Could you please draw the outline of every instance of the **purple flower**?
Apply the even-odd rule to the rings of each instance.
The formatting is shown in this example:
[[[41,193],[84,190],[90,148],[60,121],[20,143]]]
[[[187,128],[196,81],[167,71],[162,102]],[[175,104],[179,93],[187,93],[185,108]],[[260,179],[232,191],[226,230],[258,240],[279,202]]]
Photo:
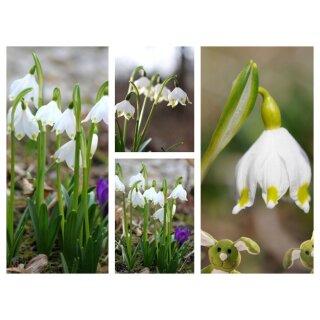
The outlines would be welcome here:
[[[175,231],[175,239],[178,243],[180,247],[181,246],[187,241],[190,236],[190,230],[186,228],[176,228]]]
[[[105,205],[108,200],[108,179],[102,179],[100,178],[97,183],[96,189],[96,193],[99,204],[102,208]]]

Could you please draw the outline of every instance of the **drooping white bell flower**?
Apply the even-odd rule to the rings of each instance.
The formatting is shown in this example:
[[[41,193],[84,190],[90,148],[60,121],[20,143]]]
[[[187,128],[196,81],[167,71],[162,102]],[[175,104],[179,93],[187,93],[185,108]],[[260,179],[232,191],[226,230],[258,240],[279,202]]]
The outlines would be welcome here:
[[[81,123],[86,122],[90,120],[93,122],[91,123],[99,123],[102,119],[107,125],[109,124],[108,113],[109,101],[109,97],[107,96],[103,96],[91,109],[90,111],[86,117]]]
[[[61,162],[66,161],[68,167],[74,170],[75,160],[75,153],[76,141],[74,140],[70,140],[59,148],[55,153],[53,156],[56,162],[60,163]],[[80,167],[82,167],[82,163],[81,152],[79,156]]]
[[[185,189],[183,188],[182,184],[178,184],[172,192],[168,198],[179,199],[183,201],[188,201],[187,198],[187,193]]]
[[[257,186],[258,183],[262,189],[262,196],[268,208],[273,208],[278,202],[278,201],[289,189],[291,197],[300,208],[306,213],[309,211],[309,205],[310,197],[308,193],[308,188],[311,178],[311,167],[307,156],[298,143],[285,128],[280,128],[269,130],[265,130],[257,140],[239,161],[236,170],[236,179],[238,198],[238,203],[233,209],[232,213],[237,214],[240,210],[253,205]]]
[[[155,205],[159,204],[162,208],[164,205],[164,193],[161,191],[160,190],[157,194],[156,198],[154,202],[154,206]]]
[[[163,225],[164,221],[164,208],[161,208],[157,210],[153,215],[154,218],[159,220]],[[173,217],[176,211],[176,205],[173,205],[172,211],[172,215]],[[167,210],[166,223],[170,222],[169,221],[169,213]]]
[[[27,75],[22,78],[16,80],[12,83],[10,87],[9,100],[12,101],[19,95],[19,93],[28,88],[32,88],[32,91],[31,91],[24,96],[24,100],[27,104],[31,102],[33,97],[33,103],[36,108],[38,108],[39,86],[37,82],[34,74],[32,74],[28,73]]]
[[[12,111],[13,107],[12,107],[8,110],[7,117],[7,127],[9,133],[11,130]],[[21,102],[19,102],[16,108],[14,118],[15,116],[15,119],[19,117],[20,117],[20,115],[22,111],[22,109]]]
[[[125,186],[121,181],[118,175],[115,175],[115,191],[125,192]]]
[[[124,100],[116,104],[116,108],[117,116],[119,117],[123,116],[128,120],[130,120],[130,118],[133,118],[135,111],[135,109],[128,100]]]
[[[74,139],[76,134],[76,121],[73,109],[67,108],[62,114],[55,124],[52,131],[56,131],[56,134],[62,134],[65,130],[67,134],[71,139]]]
[[[90,152],[90,159],[92,159],[97,149],[98,141],[98,135],[94,133],[92,137],[92,140]]]
[[[147,95],[148,93],[148,87],[150,83],[150,80],[146,77],[142,77],[134,81],[134,83],[138,90],[140,95],[143,94]]]
[[[129,181],[129,185],[130,189],[137,181],[141,181],[136,185],[136,188],[145,190],[145,180],[143,175],[141,174],[143,173],[138,173],[138,174],[131,177]]]
[[[139,207],[143,208],[145,205],[145,200],[143,196],[140,191],[141,190],[137,190],[137,188],[131,189],[128,196],[130,201],[131,201],[132,205],[134,208]]]
[[[164,86],[161,92],[161,94],[159,98],[158,102],[166,101],[170,101],[168,99],[168,96],[171,92],[172,91],[165,86]],[[156,100],[160,92],[162,84],[158,84],[152,88],[151,96],[151,100]]]
[[[150,187],[150,188],[144,191],[143,195],[148,201],[152,201],[155,205],[155,203],[157,200],[157,193],[154,187]]]
[[[177,87],[172,91],[172,92],[168,94],[168,102],[169,100],[168,106],[170,106],[174,107],[178,105],[180,102],[180,104],[185,106],[186,104],[186,102],[191,103],[188,98],[187,94],[181,88]]]
[[[39,127],[37,121],[26,104],[23,108],[21,103],[20,102],[17,106],[14,117],[14,125],[15,135],[18,140],[20,140],[26,135],[32,140],[36,141],[39,131]],[[10,127],[11,125],[12,107],[8,112],[8,117]]]
[[[43,126],[49,125],[52,126],[59,120],[62,114],[58,106],[56,101],[53,100],[46,105],[44,105],[38,109],[36,114],[35,117],[37,120],[40,120]]]

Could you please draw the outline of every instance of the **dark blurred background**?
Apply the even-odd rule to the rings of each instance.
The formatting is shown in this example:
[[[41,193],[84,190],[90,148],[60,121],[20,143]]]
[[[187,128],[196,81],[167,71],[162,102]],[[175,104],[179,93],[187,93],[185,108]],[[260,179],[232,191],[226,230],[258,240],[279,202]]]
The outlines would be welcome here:
[[[38,56],[42,65],[44,76],[44,104],[50,103],[52,96],[52,91],[56,86],[60,88],[64,111],[72,99],[72,92],[75,84],[79,82],[82,102],[82,119],[84,119],[89,110],[95,103],[96,94],[100,85],[108,79],[108,48],[104,47],[7,47],[7,97],[9,94],[10,86],[13,81],[25,76],[33,65],[32,52],[35,52]],[[26,176],[35,178],[36,160],[35,153],[37,144],[26,137],[20,142],[16,141],[16,160],[21,180]],[[103,121],[99,126],[99,139],[98,148],[94,158],[90,179],[90,184],[95,184],[99,176],[104,178],[107,174],[108,148],[108,132],[107,127]],[[48,151],[47,152],[47,164],[50,165],[53,161],[51,157],[55,153],[56,133],[50,133],[51,127],[47,126]],[[56,175],[55,170],[51,170],[46,176],[46,183],[54,187]],[[64,162],[62,166],[63,170],[63,176],[67,181],[68,175],[73,174]],[[62,136],[62,144],[70,140],[65,133]],[[89,129],[90,123],[83,123],[85,130]],[[7,100],[7,110],[12,106],[12,102]],[[7,153],[9,162],[10,151],[8,143]],[[36,113],[35,107],[31,107],[32,114]],[[21,182],[18,181],[18,188]],[[23,201],[24,197],[20,199]]]
[[[154,116],[149,128],[146,138],[152,137],[152,140],[147,151],[162,151],[161,148],[167,148],[176,143],[183,141],[183,145],[173,151],[181,151],[190,152],[194,150],[194,52],[192,47],[131,47],[129,48],[119,48],[116,52],[116,70],[115,101],[117,103],[125,99],[127,93],[129,81],[132,72],[137,66],[142,65],[147,73],[147,77],[151,78],[154,73],[159,73],[162,81],[170,75],[177,75],[180,87],[186,92],[192,104],[187,104],[186,107],[179,105],[174,108],[167,106],[167,102],[161,102],[155,109]],[[132,146],[134,130],[134,120],[128,121],[127,146]],[[149,102],[145,114],[147,115],[151,108],[151,103]],[[123,129],[123,118],[119,118],[119,123]],[[168,86],[171,91],[174,87],[173,84],[171,81]],[[141,102],[142,104],[145,95],[141,95]],[[131,104],[135,105],[133,97]],[[141,75],[137,75],[137,79]]]
[[[221,153],[211,167],[202,185],[202,197],[201,201],[202,209],[202,229],[210,233],[217,239],[229,238],[235,240],[242,236],[250,237],[259,243],[262,252],[257,256],[251,256],[246,253],[242,254],[242,262],[238,269],[240,272],[265,273],[300,272],[310,272],[297,261],[291,269],[285,271],[282,267],[282,260],[286,250],[292,247],[299,247],[300,243],[310,238],[313,230],[313,199],[309,214],[306,214],[293,203],[280,200],[278,205],[272,210],[267,209],[261,196],[261,189],[257,190],[254,206],[241,211],[238,215],[232,215],[232,209],[236,202],[235,169],[237,163],[242,156],[261,134],[264,128],[260,114],[261,98],[258,97],[254,110],[242,128],[232,141]],[[293,136],[307,153],[313,166],[313,47],[207,47],[201,49],[201,125],[201,142],[202,154],[208,145],[211,136],[227,100],[233,81],[244,66],[252,59],[257,63],[259,71],[260,86],[265,87],[277,102],[281,110],[282,118],[282,124]],[[207,249],[202,247],[202,268],[208,264]],[[312,199],[313,197],[313,182],[309,188]]]

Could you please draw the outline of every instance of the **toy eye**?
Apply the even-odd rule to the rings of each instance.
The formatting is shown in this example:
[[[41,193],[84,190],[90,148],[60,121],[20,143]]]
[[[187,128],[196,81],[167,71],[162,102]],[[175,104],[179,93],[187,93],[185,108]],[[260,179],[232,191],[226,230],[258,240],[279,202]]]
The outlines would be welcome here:
[[[227,252],[228,253],[230,254],[232,252],[231,249],[228,249]]]
[[[218,246],[217,251],[220,252],[221,250],[220,246],[219,248]]]
[[[304,252],[307,253],[305,254],[309,255],[309,251],[308,250]]]
[[[312,245],[312,248],[314,248],[314,245]]]

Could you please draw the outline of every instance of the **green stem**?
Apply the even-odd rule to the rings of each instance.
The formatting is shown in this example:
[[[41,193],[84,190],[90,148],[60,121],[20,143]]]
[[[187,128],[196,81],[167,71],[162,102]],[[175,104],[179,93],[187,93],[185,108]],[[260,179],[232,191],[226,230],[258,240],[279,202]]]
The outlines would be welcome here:
[[[125,149],[126,143],[127,127],[128,120],[125,118],[124,119],[124,123],[123,134],[123,143]]]
[[[156,219],[153,219],[154,229],[154,233],[156,248],[156,253],[158,259],[158,246],[157,231],[157,226]]]
[[[124,192],[123,194],[123,206],[124,222],[124,228],[125,238],[127,249],[128,247],[128,228],[127,221],[126,204],[126,196]]]
[[[64,226],[65,222],[64,213],[63,199],[62,195],[62,191],[61,184],[62,186],[61,171],[61,163],[57,163],[56,173],[57,175],[57,186],[58,204],[59,214],[61,217],[61,223],[62,241],[64,237]],[[57,151],[60,147],[61,143],[61,138],[60,134],[57,135],[57,140],[56,145]]]
[[[144,213],[144,221],[143,236],[144,248],[148,240],[148,218],[149,208],[148,203],[145,204]]]
[[[173,200],[171,206],[170,204],[169,215],[168,232],[168,246],[169,252],[168,250],[169,258],[169,262],[171,259],[171,235],[172,221],[172,217],[174,201]]]
[[[133,218],[133,214],[132,210],[133,212],[132,202],[130,198],[129,213],[130,213],[129,230],[129,247],[130,251],[128,250],[129,256],[129,260],[131,263],[132,251],[132,226]]]
[[[81,132],[76,132],[76,136],[75,138],[76,142],[75,151],[75,157],[74,176],[74,183],[73,194],[72,209],[73,211],[77,211],[78,207],[78,201],[79,181],[80,161],[80,152],[81,136]]]
[[[11,155],[10,186],[10,195],[8,208],[7,213],[7,230],[9,238],[11,244],[13,241],[14,221],[14,200],[15,180],[15,136],[13,128],[11,131]],[[9,260],[8,263],[10,263]]]
[[[83,177],[82,196],[82,201],[84,213],[85,229],[85,234],[86,244],[90,236],[89,216],[88,211],[88,197],[87,193],[88,187],[88,180],[89,172],[87,167],[85,165],[83,168]]]

